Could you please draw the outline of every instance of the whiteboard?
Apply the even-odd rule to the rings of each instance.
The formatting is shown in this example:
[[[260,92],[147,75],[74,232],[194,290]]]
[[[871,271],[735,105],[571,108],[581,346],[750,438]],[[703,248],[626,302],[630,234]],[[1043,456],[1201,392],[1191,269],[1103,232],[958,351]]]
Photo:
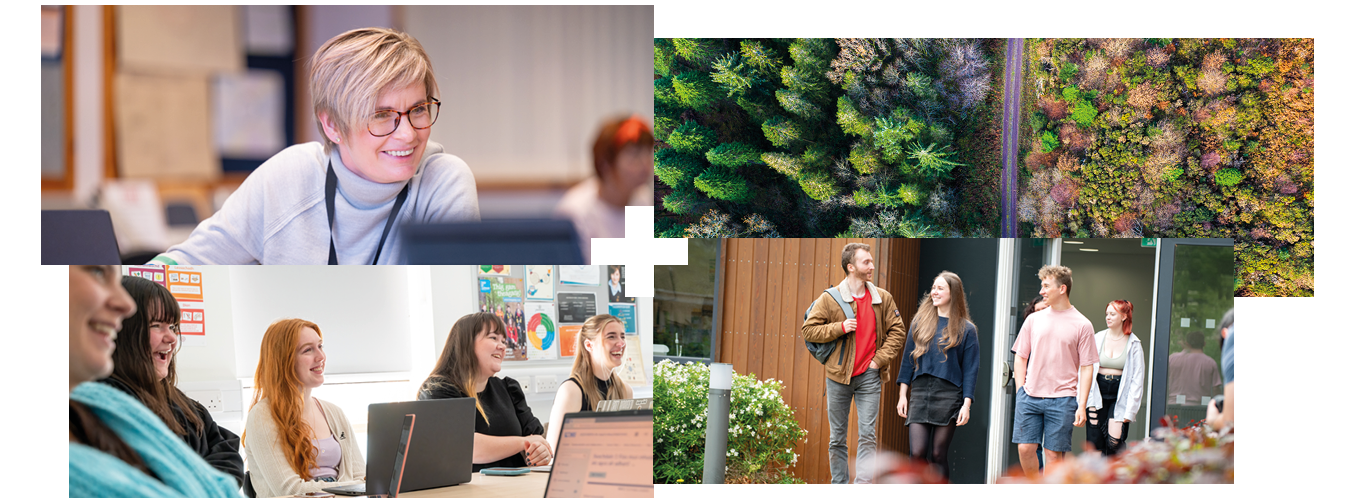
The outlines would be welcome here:
[[[252,376],[257,366],[260,345],[266,328],[274,321],[286,318],[299,318],[314,322],[321,328],[327,360],[326,374],[393,372],[409,372],[412,368],[410,345],[413,336],[410,318],[408,273],[403,266],[241,266],[229,268],[233,326],[236,349],[237,375]]]

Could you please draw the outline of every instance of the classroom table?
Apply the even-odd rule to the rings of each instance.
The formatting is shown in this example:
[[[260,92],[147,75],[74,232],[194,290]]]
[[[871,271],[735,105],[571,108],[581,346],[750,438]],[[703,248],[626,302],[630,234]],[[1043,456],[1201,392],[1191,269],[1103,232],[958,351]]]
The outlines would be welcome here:
[[[534,472],[518,476],[486,476],[477,472],[472,474],[472,480],[467,483],[452,486],[400,493],[398,498],[542,498],[550,473]],[[341,499],[345,496],[335,496]]]

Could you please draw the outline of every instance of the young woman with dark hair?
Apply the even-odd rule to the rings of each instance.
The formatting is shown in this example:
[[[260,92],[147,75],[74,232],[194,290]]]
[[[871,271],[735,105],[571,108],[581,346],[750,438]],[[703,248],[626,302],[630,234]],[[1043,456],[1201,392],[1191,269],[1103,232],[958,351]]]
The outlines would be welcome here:
[[[930,294],[921,301],[911,324],[912,329],[905,345],[897,383],[901,386],[897,413],[908,421],[910,457],[931,461],[945,478],[949,478],[948,451],[956,429],[968,422],[977,382],[980,352],[976,326],[969,320],[962,282],[958,276],[948,271],[942,271],[934,280]]]
[[[238,485],[243,483],[244,463],[239,451],[239,436],[217,425],[204,406],[188,397],[177,388],[176,355],[179,345],[178,325],[180,318],[179,303],[163,285],[138,277],[123,276],[120,282],[136,304],[137,312],[125,320],[118,336],[119,344],[113,354],[114,368],[112,375],[100,381],[133,396],[163,420],[166,426],[215,468],[235,478]]]
[[[553,452],[558,443],[558,437],[564,416],[568,413],[593,410],[601,400],[633,398],[633,390],[614,372],[622,363],[626,346],[623,320],[609,314],[600,314],[592,317],[585,321],[576,340],[574,350],[575,358],[571,372],[571,377],[565,380],[558,389],[550,417],[550,428],[547,436]]]
[[[544,429],[529,407],[520,384],[510,377],[494,377],[501,369],[506,347],[503,322],[491,312],[468,314],[455,322],[449,334],[444,348],[432,372],[422,385],[418,394],[418,400],[470,397],[475,398],[477,411],[472,459],[473,471],[489,467],[521,467],[550,464],[551,448],[542,436]]]
[[[203,458],[183,444],[161,419],[134,398],[110,386],[92,381],[110,376],[114,369],[113,355],[122,320],[136,312],[136,305],[121,284],[118,266],[69,266],[69,371],[70,375],[69,478],[69,497],[239,497],[235,480],[210,466]]]
[[[299,319],[283,319],[270,324],[262,339],[256,371],[254,399],[249,411],[243,440],[251,483],[259,498],[302,494],[365,480],[365,461],[351,426],[342,410],[332,403],[312,397],[312,391],[323,384],[326,359],[321,331],[315,323]]]
[[[1087,401],[1087,438],[1104,456],[1113,456],[1122,449],[1128,424],[1135,418],[1141,403],[1144,386],[1145,366],[1142,346],[1138,338],[1132,333],[1133,317],[1133,304],[1126,300],[1110,301],[1106,308],[1107,329],[1095,334],[1100,361],[1095,366],[1095,371]]]

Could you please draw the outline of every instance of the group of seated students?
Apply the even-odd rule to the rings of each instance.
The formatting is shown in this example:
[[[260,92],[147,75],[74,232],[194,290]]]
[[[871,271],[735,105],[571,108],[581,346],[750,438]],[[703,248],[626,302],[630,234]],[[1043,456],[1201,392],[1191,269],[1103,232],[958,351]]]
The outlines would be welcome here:
[[[175,357],[180,341],[177,331],[179,305],[163,286],[142,278],[121,276],[119,266],[70,266],[70,497],[233,497],[247,483],[259,497],[296,495],[365,480],[365,463],[350,422],[336,405],[310,396],[324,381],[325,357],[322,332],[315,323],[298,319],[278,320],[268,327],[262,340],[252,402],[242,438],[216,424],[203,406],[176,388]],[[566,413],[591,410],[600,400],[632,398],[634,393],[616,373],[625,351],[624,323],[612,315],[598,315],[586,321],[577,340],[571,377],[559,388],[550,417],[549,434],[527,404],[521,386],[511,378],[498,376],[506,350],[503,321],[488,313],[474,313],[455,321],[434,370],[418,390],[418,400],[474,396],[477,412],[472,458],[474,469],[550,465],[562,420]]]

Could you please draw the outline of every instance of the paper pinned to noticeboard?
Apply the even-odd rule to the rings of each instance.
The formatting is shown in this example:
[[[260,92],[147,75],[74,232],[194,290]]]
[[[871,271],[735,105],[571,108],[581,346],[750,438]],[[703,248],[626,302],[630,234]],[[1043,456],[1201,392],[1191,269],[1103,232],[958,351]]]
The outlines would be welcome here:
[[[180,74],[189,73],[205,76],[210,73],[240,71],[246,66],[241,37],[239,7],[202,5],[172,6],[154,6],[119,6],[115,17],[119,70],[135,70],[145,72]]]
[[[207,77],[181,77],[157,76],[120,72],[115,79],[115,113],[118,165],[121,177],[175,177],[185,179],[214,180],[220,176],[221,170],[219,158],[212,141],[209,113],[209,85]]]

